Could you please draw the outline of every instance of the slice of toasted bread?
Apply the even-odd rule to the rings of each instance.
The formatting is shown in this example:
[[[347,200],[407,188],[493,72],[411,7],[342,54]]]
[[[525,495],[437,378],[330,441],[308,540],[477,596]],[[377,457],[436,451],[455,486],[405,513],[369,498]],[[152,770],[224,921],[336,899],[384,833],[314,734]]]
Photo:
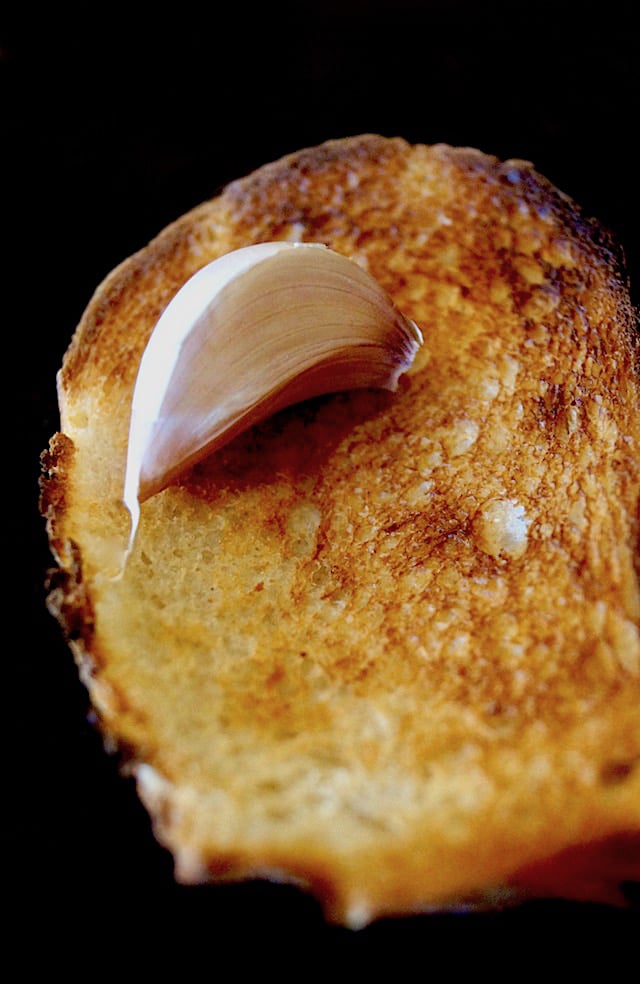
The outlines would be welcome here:
[[[637,329],[616,247],[601,228],[524,161],[500,161],[477,151],[364,135],[301,151],[259,170],[180,219],[110,275],[93,297],[72,342],[59,377],[61,428],[44,457],[42,507],[58,566],[49,605],[64,626],[105,735],[135,775],[158,838],[174,852],[177,878],[185,883],[260,876],[297,881],[319,897],[329,918],[358,926],[382,914],[446,907],[462,899],[481,904],[530,893],[616,901],[622,880],[640,878],[640,595],[638,568],[640,469],[640,394]],[[121,579],[116,576],[128,535],[128,518],[121,502],[131,395],[140,356],[160,312],[190,275],[215,257],[245,244],[280,239],[319,241],[355,259],[373,274],[425,334],[426,344],[396,393],[359,391],[307,401],[250,430],[143,505],[136,545]]]

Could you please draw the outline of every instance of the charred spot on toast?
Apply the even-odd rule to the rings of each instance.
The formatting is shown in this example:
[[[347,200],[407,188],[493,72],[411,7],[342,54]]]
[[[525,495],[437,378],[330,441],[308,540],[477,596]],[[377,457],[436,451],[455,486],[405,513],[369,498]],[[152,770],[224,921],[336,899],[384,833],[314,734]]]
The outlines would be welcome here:
[[[82,567],[80,551],[76,544],[71,543],[68,548],[72,560],[65,569],[57,568],[49,571],[46,584],[47,594],[47,607],[60,624],[68,641],[73,642],[81,641],[86,647],[90,647],[95,627],[93,608],[82,579]]]
[[[63,542],[59,530],[63,522],[67,507],[67,491],[70,472],[73,466],[74,444],[66,434],[58,433],[52,437],[48,448],[41,453],[41,465],[39,507],[40,512],[47,524],[47,532],[51,546],[56,556],[60,557],[63,551]]]
[[[47,593],[47,607],[60,624],[68,641],[82,640],[89,647],[94,628],[94,616],[90,597],[83,584],[81,551],[79,546],[68,538],[65,533],[66,516],[69,505],[67,495],[76,450],[71,439],[64,434],[58,433],[52,437],[49,448],[41,453],[41,465],[39,509],[46,522],[51,550],[61,566],[48,572],[45,586]]]

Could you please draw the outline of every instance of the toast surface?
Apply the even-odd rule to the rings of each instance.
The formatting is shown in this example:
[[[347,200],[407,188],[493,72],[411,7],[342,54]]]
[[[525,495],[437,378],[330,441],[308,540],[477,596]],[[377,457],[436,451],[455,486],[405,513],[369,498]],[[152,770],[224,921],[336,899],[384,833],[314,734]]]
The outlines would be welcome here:
[[[258,170],[183,217],[114,271],[97,290],[72,341],[59,376],[61,427],[44,458],[42,506],[58,568],[49,605],[64,626],[104,732],[134,773],[158,837],[174,854],[177,878],[185,883],[260,875],[299,881],[321,899],[328,917],[357,927],[384,913],[445,907],[458,901],[493,902],[512,891],[616,901],[620,881],[640,877],[640,588],[639,584],[640,402],[638,335],[618,251],[605,232],[525,161],[502,162],[478,151],[364,135],[301,151]],[[128,518],[121,501],[131,396],[141,352],[161,311],[188,277],[212,259],[242,245],[280,239],[321,242],[361,263],[420,327],[426,343],[396,392],[358,391],[306,401],[241,435],[143,506],[134,549],[121,579],[117,575],[128,535]]]

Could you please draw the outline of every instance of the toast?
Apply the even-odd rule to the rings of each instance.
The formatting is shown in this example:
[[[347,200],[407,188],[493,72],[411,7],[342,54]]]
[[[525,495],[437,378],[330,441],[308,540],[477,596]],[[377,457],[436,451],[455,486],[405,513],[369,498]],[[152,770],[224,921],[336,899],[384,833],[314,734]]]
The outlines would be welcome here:
[[[363,135],[301,150],[229,185],[220,195],[182,217],[108,276],[90,302],[58,373],[61,427],[43,456],[41,507],[57,567],[51,578],[48,606],[63,626],[107,743],[135,779],[159,840],[172,851],[177,881],[195,883],[263,877],[297,883],[320,900],[327,918],[356,928],[380,916],[552,896],[622,903],[621,883],[640,878],[640,391],[638,334],[619,249],[609,235],[525,161],[500,161],[476,150]],[[131,397],[139,361],[154,324],[179,287],[204,264],[241,245],[282,239],[323,243],[367,268],[424,334],[425,343],[396,391],[351,391],[301,402],[241,434],[142,506],[139,531],[123,575],[117,575],[129,527],[122,496]]]

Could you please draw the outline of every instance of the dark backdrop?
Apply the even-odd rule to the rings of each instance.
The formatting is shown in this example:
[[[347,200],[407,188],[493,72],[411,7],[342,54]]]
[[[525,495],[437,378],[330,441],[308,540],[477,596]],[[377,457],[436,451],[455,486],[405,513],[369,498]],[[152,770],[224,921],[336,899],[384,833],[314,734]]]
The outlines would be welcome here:
[[[79,940],[86,942],[90,969],[110,958],[129,970],[179,951],[218,972],[220,959],[233,958],[235,971],[256,954],[265,968],[311,972],[320,954],[374,964],[386,954],[394,958],[398,974],[434,972],[439,959],[447,960],[447,975],[470,970],[513,974],[526,954],[526,966],[554,966],[556,947],[570,959],[605,957],[614,973],[638,925],[638,909],[625,913],[598,906],[543,902],[498,915],[431,916],[379,923],[356,935],[324,925],[316,904],[290,888],[261,885],[189,890],[173,884],[169,857],[154,841],[130,781],[120,778],[87,719],[87,699],[57,626],[44,609],[44,576],[51,562],[37,510],[38,454],[58,426],[54,376],[90,293],[111,268],[185,210],[216,193],[227,182],[278,156],[324,139],[369,131],[421,141],[471,145],[502,157],[526,158],[615,232],[626,250],[637,302],[640,280],[637,133],[640,52],[631,3],[500,3],[388,0],[250,5],[90,6],[73,14],[60,7],[0,14],[0,123],[5,257],[3,272],[5,367],[5,441],[13,447],[4,485],[12,513],[5,512],[6,563],[17,595],[5,607],[7,766],[11,783],[5,839],[5,893],[11,912],[9,939],[17,942],[25,968],[41,959],[79,969]],[[305,962],[293,962],[294,944],[306,945]],[[515,968],[504,947],[513,942],[520,953]]]

